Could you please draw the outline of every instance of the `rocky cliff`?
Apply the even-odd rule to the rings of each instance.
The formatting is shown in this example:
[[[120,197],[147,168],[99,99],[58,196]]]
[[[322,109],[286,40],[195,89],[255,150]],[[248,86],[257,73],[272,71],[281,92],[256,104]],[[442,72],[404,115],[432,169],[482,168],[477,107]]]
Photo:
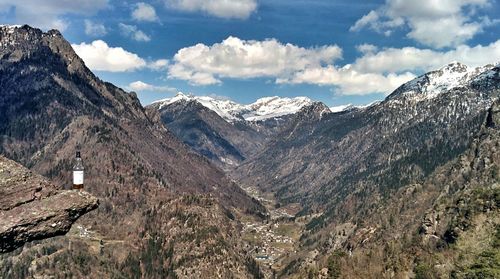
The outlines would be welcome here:
[[[30,241],[43,239],[67,233],[75,221],[80,217],[98,206],[98,199],[83,191],[59,190],[44,178],[28,170],[17,163],[0,156],[0,252],[7,252],[15,249]]]

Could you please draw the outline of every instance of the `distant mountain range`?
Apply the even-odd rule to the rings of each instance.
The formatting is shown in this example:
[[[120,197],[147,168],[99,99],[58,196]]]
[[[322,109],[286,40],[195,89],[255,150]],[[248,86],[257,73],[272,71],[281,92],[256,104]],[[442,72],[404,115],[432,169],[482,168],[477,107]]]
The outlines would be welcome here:
[[[165,107],[178,102],[188,102],[195,101],[207,108],[215,112],[227,122],[246,121],[252,122],[263,121],[267,119],[280,117],[298,112],[303,107],[311,104],[314,102],[306,97],[287,98],[273,97],[268,97],[262,98],[248,105],[243,105],[229,100],[219,99],[207,96],[201,96],[187,95],[180,92],[174,97],[154,102],[153,105],[160,110]]]
[[[237,165],[260,150],[267,141],[283,129],[290,117],[305,107],[316,103],[305,97],[290,98],[270,97],[260,99],[250,105],[242,105],[229,100],[223,100],[210,97],[200,97],[178,93],[175,97],[155,102],[146,108],[151,112],[158,111],[164,124],[175,134],[187,144],[222,168],[227,168]],[[329,113],[329,109],[325,107],[325,113]]]
[[[175,97],[157,101],[147,107],[149,111],[159,110],[163,123],[181,139],[187,144],[216,164],[224,168],[238,165],[246,159],[257,153],[265,143],[286,128],[290,120],[304,108],[317,105],[317,103],[306,97],[287,98],[273,97],[262,98],[251,104],[247,105],[239,104],[230,100],[219,99],[207,96],[195,96],[178,93]],[[471,82],[475,79],[483,78],[481,74],[487,75],[494,65],[487,65],[483,67],[471,68],[457,62],[453,62],[436,71],[425,74],[403,85],[387,98],[389,99],[402,94],[413,94],[416,99],[433,98],[442,93]],[[376,102],[366,106],[360,106],[346,105],[328,108],[325,107],[321,114],[339,113],[348,111],[363,110],[381,103]],[[199,114],[204,110],[204,116]]]

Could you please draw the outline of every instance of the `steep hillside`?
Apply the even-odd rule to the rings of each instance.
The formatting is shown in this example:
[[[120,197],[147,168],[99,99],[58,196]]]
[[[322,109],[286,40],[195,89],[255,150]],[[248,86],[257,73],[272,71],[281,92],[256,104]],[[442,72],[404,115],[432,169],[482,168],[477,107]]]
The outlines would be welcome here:
[[[186,194],[193,195],[213,196],[214,202],[236,214],[257,212],[263,208],[219,170],[179,141],[159,123],[148,117],[134,94],[129,94],[111,84],[101,81],[88,70],[59,32],[53,30],[46,33],[28,26],[18,27],[0,27],[0,120],[0,153],[23,164],[48,177],[61,186],[68,187],[74,150],[80,147],[86,170],[85,189],[102,200],[99,209],[82,219],[81,226],[105,240],[114,240],[118,248],[106,257],[85,249],[78,251],[79,257],[68,257],[68,269],[81,273],[79,258],[84,257],[86,262],[104,261],[109,273],[117,269],[126,257],[136,257],[153,233],[144,229],[147,223],[151,223],[148,212],[160,204]],[[230,258],[223,250],[217,250],[223,259],[240,266],[246,266],[246,261],[236,246],[230,246],[234,257]],[[226,267],[218,266],[220,258],[202,258],[198,264],[212,267],[215,272],[230,272]],[[219,231],[215,231],[212,238],[230,241]],[[81,237],[73,245],[88,245],[88,239]],[[171,207],[157,213],[159,219],[169,214]],[[183,252],[177,251],[170,257],[183,257]],[[56,242],[46,244],[61,248]],[[57,250],[60,254],[76,252]],[[138,272],[143,275],[147,270],[142,268]],[[240,273],[245,276],[247,271],[243,268]],[[182,262],[175,268],[179,268],[186,263]],[[206,218],[207,223],[216,218]],[[8,276],[18,277],[14,272]],[[223,212],[213,210],[216,215]],[[31,255],[27,252],[21,255]]]
[[[249,105],[243,105],[227,100],[219,100],[209,97],[199,97],[186,95],[179,93],[173,98],[167,99],[156,102],[147,107],[149,113],[153,114],[157,111],[160,115],[161,120],[175,135],[202,155],[206,157],[224,169],[231,169],[238,165],[245,160],[257,154],[276,135],[287,127],[290,119],[301,109],[316,104],[309,99],[304,97],[292,98],[284,98],[274,97],[262,98]],[[325,112],[330,110],[325,107]]]
[[[149,114],[160,113],[161,122],[165,124],[169,130],[199,153],[222,167],[230,167],[236,165],[261,149],[265,140],[265,136],[251,128],[242,121],[230,122],[226,120],[214,111],[208,108],[195,100],[185,100],[183,99],[167,105],[153,104],[147,107]]]
[[[363,220],[343,222],[332,220],[323,228],[305,235],[302,255],[291,261],[286,273],[300,278],[306,274],[325,274],[342,278],[376,278],[392,276],[400,277],[415,276],[419,278],[497,278],[500,274],[500,104],[498,100],[485,114],[483,125],[467,150],[457,158],[438,168],[421,183],[403,186],[388,199],[373,206]],[[308,263],[306,255],[317,255]]]

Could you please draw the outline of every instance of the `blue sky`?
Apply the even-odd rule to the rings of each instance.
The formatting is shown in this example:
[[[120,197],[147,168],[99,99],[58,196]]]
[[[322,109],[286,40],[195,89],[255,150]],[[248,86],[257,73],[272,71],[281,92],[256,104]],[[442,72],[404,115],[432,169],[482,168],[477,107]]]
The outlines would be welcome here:
[[[200,95],[213,95],[247,104],[265,96],[307,96],[331,106],[347,104],[365,104],[382,99],[400,84],[424,72],[435,69],[455,60],[473,67],[500,61],[500,5],[495,0],[427,0],[415,1],[393,0],[370,1],[300,0],[164,0],[142,1],[89,0],[81,1],[53,0],[28,0],[22,1],[0,0],[0,21],[5,24],[28,24],[45,29],[58,28],[85,62],[98,76],[127,90],[135,90],[143,104],[172,96],[178,91]]]

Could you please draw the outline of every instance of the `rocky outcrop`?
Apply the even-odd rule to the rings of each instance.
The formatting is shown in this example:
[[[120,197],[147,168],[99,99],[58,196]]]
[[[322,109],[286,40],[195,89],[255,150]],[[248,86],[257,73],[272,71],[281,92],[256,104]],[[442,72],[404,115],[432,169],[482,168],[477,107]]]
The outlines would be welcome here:
[[[74,222],[82,215],[98,207],[98,199],[85,192],[69,191],[61,191],[42,177],[31,172],[19,164],[0,156],[0,252],[2,253],[14,250],[29,241],[47,238],[67,233]]]

